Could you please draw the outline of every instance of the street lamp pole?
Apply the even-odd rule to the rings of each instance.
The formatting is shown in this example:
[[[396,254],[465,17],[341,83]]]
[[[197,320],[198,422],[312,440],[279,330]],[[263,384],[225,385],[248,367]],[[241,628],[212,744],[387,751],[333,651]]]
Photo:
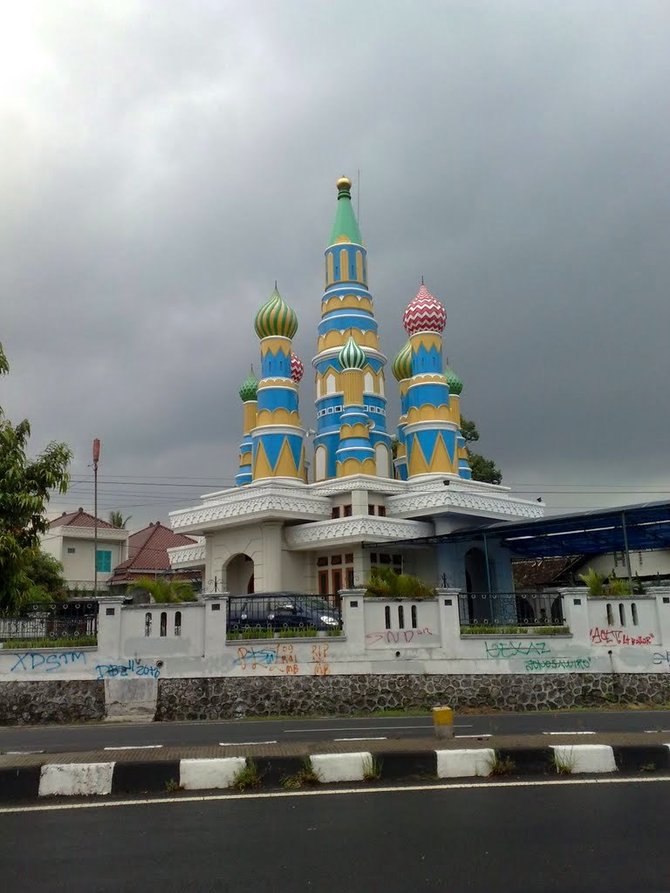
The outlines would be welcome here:
[[[98,466],[100,455],[100,440],[96,437],[93,441],[92,453],[94,474],[94,597],[97,598],[98,586],[98,564],[97,560],[98,548],[98,508],[97,503],[98,499]]]

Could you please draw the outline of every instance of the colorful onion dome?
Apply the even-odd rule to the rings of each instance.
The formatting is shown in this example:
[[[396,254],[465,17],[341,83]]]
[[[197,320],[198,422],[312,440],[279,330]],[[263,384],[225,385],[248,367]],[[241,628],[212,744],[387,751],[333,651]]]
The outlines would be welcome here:
[[[449,388],[450,393],[457,395],[461,394],[463,387],[463,382],[450,366],[447,363],[443,371],[445,377]]]
[[[290,356],[290,361],[291,377],[294,382],[299,383],[303,377],[304,371],[304,365],[298,355],[292,352]]]
[[[260,339],[273,336],[281,336],[291,339],[295,336],[298,328],[298,322],[296,312],[282,299],[276,285],[268,301],[259,310],[255,319],[255,331]]]
[[[419,332],[429,331],[441,332],[445,329],[447,315],[444,305],[431,294],[422,282],[416,297],[409,303],[403,315],[403,325],[410,336]]]
[[[342,369],[363,369],[367,362],[365,353],[351,335],[347,341],[340,351],[338,356],[338,360]]]
[[[239,391],[240,398],[245,402],[256,400],[257,396],[258,386],[259,383],[254,373],[252,368],[249,374],[242,384]]]
[[[392,372],[397,381],[401,381],[412,377],[412,351],[410,342],[408,340],[395,357],[392,367]]]

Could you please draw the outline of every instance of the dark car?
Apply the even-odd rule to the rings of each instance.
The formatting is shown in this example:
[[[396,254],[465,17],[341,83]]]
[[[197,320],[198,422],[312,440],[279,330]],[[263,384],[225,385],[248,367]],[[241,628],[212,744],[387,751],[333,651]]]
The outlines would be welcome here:
[[[228,602],[228,630],[235,631],[257,627],[277,631],[295,629],[314,629],[318,631],[339,629],[342,625],[339,611],[324,598],[287,592],[277,592],[240,596],[230,596]]]

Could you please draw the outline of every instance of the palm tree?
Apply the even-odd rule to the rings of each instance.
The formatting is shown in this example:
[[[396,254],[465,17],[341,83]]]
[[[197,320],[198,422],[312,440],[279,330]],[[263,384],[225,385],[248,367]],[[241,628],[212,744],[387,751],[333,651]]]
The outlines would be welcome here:
[[[131,518],[132,516],[123,517],[121,511],[109,511],[109,522],[112,527],[119,529],[124,529],[127,523]]]
[[[185,580],[160,578],[141,578],[132,584],[132,588],[140,590],[148,594],[154,603],[176,603],[197,600],[191,584]]]

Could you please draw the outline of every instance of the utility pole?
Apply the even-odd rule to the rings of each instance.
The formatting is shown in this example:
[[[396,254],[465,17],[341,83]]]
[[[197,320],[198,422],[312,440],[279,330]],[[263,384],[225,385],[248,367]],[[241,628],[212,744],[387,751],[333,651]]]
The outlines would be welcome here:
[[[98,586],[98,567],[97,563],[98,543],[98,508],[97,504],[98,500],[98,466],[100,455],[100,440],[96,437],[93,441],[92,453],[94,474],[94,597],[97,598]]]

